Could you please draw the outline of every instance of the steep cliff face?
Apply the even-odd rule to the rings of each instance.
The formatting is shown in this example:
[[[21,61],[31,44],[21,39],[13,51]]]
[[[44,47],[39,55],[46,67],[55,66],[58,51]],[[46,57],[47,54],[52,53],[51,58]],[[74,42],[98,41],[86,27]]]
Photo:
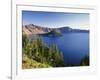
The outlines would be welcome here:
[[[87,30],[73,29],[67,26],[62,27],[58,28],[52,28],[44,27],[32,24],[28,24],[30,25],[23,25],[22,29],[23,33],[27,34],[28,35],[55,35],[53,36],[58,35],[62,35],[62,33],[73,32],[88,32],[88,30]]]
[[[39,26],[31,24],[27,25],[24,25],[22,29],[24,31],[22,32],[28,35],[37,34],[44,34],[49,32],[50,30],[50,28],[46,28]]]
[[[28,35],[36,34],[40,34],[53,33],[60,33],[67,32],[71,30],[72,29],[68,27],[56,28],[49,28],[36,25],[32,24],[28,24],[30,25],[23,25],[22,31],[24,31],[22,32]]]

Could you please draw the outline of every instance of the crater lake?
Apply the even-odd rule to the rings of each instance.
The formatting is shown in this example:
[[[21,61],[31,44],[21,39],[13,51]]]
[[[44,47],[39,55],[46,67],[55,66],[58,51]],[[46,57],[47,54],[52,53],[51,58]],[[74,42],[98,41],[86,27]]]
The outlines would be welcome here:
[[[64,57],[64,64],[71,65],[75,66],[80,65],[81,61],[85,56],[89,56],[89,32],[70,32],[66,33],[63,33],[62,36],[58,37],[52,37],[54,36],[50,37],[46,36],[42,36],[43,41],[49,45],[47,46],[53,45],[51,44],[56,44],[59,50],[63,53]]]

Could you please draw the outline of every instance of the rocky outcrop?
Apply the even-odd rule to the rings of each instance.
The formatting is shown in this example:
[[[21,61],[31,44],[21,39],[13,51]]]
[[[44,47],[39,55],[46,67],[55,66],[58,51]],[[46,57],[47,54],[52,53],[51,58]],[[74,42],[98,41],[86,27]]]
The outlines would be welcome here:
[[[27,34],[28,35],[49,35],[56,36],[60,35],[61,37],[62,33],[73,32],[88,32],[88,30],[87,30],[73,29],[67,26],[58,28],[52,28],[44,27],[32,24],[28,24],[30,25],[23,25],[22,29],[23,33]]]
[[[37,34],[45,34],[53,31],[54,32],[60,33],[64,32],[69,31],[72,29],[68,27],[56,28],[50,28],[39,26],[32,24],[28,24],[30,25],[23,25],[22,31],[24,31],[22,32],[28,35]]]
[[[50,30],[50,28],[46,28],[39,26],[31,24],[27,25],[24,25],[22,29],[23,33],[28,34],[26,35],[39,34],[44,34],[49,32]]]

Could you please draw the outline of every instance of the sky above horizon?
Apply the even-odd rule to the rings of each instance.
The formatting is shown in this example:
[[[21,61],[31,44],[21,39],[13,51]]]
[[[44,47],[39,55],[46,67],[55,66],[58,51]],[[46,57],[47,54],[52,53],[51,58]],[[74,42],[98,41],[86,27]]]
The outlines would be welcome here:
[[[41,11],[43,12],[39,11],[22,11],[22,24],[24,25],[29,24],[33,24],[38,25],[43,27],[56,28],[61,27],[68,26],[75,29],[89,29],[89,14],[87,13],[71,13],[65,12],[67,13],[61,12],[45,12]]]

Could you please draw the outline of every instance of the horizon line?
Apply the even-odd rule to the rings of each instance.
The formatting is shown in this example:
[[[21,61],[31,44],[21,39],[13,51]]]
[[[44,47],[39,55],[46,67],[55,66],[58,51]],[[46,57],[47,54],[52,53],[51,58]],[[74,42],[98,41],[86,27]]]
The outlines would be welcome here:
[[[87,30],[89,30],[89,27],[88,29],[84,28],[74,28],[68,25],[60,27],[50,27],[46,26],[48,27],[44,26],[43,26],[35,24],[22,24],[22,27],[26,25],[33,25],[46,28],[57,28],[68,27],[74,29]]]

